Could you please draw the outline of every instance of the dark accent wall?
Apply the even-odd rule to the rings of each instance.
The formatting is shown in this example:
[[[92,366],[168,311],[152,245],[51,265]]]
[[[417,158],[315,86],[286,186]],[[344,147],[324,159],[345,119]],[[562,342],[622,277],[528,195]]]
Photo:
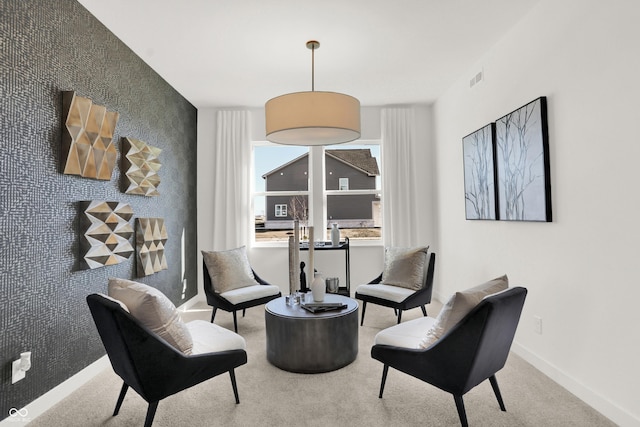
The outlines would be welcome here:
[[[197,110],[75,0],[3,0],[0,4],[0,245],[0,419],[7,418],[10,408],[21,408],[61,383],[105,354],[85,301],[87,294],[106,291],[109,276],[134,279],[158,288],[178,306],[197,294],[196,189],[196,132]],[[121,151],[121,138],[127,135],[162,149],[159,196],[150,198],[124,194],[119,189],[120,158],[109,182],[60,174],[62,95],[63,90],[72,90],[120,114],[115,133],[119,156]],[[122,201],[131,204],[135,217],[164,217],[169,235],[165,249],[169,269],[144,278],[136,278],[135,255],[121,264],[90,270],[78,270],[78,203],[82,200]],[[32,368],[21,382],[11,385],[11,362],[23,351],[32,351]],[[181,265],[183,235],[186,265]]]

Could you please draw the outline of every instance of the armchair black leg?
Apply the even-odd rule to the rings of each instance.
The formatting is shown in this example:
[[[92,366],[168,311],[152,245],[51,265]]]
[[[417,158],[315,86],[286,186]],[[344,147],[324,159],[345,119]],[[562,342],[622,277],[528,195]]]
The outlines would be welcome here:
[[[234,309],[233,313],[234,329],[236,333],[238,332],[237,321],[237,315],[235,310]]]
[[[240,404],[236,381],[234,369],[231,369],[229,372],[230,376],[236,404]]]
[[[399,324],[401,323],[402,311],[401,309],[398,309],[398,313],[397,322]]]
[[[156,402],[150,402],[149,405],[146,416],[145,421],[144,427],[151,427],[159,401],[154,401]]]
[[[119,411],[129,387],[127,383],[123,383],[117,402],[113,415],[114,416],[118,415]]]
[[[495,375],[492,375],[489,379],[499,404],[501,410],[506,412],[506,410],[500,391]]]
[[[244,318],[246,313],[246,309],[243,309],[242,316]]]
[[[211,319],[211,323],[215,322],[214,321],[215,316],[217,311],[217,307],[213,307]]]
[[[390,366],[385,364],[383,369],[383,373],[381,383],[379,395],[379,398],[382,398],[383,393],[386,380],[388,372],[389,367]]]
[[[454,398],[462,427],[468,427],[468,423],[464,406],[463,397],[460,395],[454,395]]]
[[[427,313],[426,309],[424,305],[421,306],[422,312],[424,317],[427,317]]]
[[[365,315],[365,313],[367,302],[365,301],[363,301],[362,309],[361,322],[360,326],[363,326],[364,319]]]

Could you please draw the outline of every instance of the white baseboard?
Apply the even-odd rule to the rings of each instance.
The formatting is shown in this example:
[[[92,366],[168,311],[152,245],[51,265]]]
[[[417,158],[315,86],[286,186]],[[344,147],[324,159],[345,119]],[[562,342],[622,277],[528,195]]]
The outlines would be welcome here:
[[[512,347],[512,351],[574,395],[621,427],[640,427],[640,419],[612,402],[604,396],[587,387],[564,373],[557,367],[542,359],[525,347],[514,341]]]
[[[67,397],[72,393],[106,369],[111,367],[108,357],[105,355],[62,383],[47,392],[23,408],[15,408],[15,411],[10,411],[9,416],[0,422],[0,427],[6,427],[10,426],[14,427],[27,424]]]

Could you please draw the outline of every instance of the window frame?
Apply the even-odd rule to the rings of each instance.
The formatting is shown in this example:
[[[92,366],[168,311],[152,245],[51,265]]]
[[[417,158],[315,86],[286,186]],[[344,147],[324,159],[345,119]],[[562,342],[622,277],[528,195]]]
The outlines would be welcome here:
[[[330,231],[325,227],[329,223],[327,211],[327,197],[335,195],[341,196],[356,195],[375,195],[383,204],[382,183],[378,183],[380,188],[351,190],[326,190],[325,146],[308,146],[308,171],[307,175],[308,185],[306,191],[255,191],[254,182],[256,176],[255,163],[255,148],[265,146],[280,146],[267,141],[252,141],[251,148],[251,169],[250,216],[255,218],[255,199],[259,197],[265,197],[265,205],[267,196],[307,196],[308,206],[308,225],[312,225],[316,229],[322,230],[321,234],[315,233],[316,239],[326,240],[330,237],[323,235]],[[339,145],[346,148],[350,145],[355,146],[367,146],[374,145],[379,147],[378,156],[380,177],[382,181],[382,140],[358,140],[348,143]],[[250,243],[252,247],[284,247],[288,244],[286,240],[272,241],[256,241],[255,224],[250,231]],[[349,243],[353,246],[382,246],[384,239],[384,230],[381,226],[381,235],[379,239],[351,239]]]
[[[349,191],[349,178],[347,177],[341,177],[337,179],[339,183],[338,186],[339,191]],[[347,188],[343,188],[343,186],[345,187]],[[346,186],[345,184],[346,182]]]
[[[287,205],[285,204],[275,204],[274,207],[275,210],[274,215],[276,217],[286,217],[288,216],[288,212]],[[282,213],[284,210],[284,214]],[[280,213],[277,212],[279,211]]]

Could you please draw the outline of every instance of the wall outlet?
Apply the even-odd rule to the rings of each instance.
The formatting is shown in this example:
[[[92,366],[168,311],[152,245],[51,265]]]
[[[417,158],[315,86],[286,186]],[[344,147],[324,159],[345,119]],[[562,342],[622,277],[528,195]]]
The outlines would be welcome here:
[[[21,367],[21,361],[22,360],[18,359],[12,362],[12,384],[14,384],[19,381],[25,378],[25,372]]]
[[[538,334],[542,334],[542,319],[541,317],[536,315],[535,317],[534,315],[534,331]]]

